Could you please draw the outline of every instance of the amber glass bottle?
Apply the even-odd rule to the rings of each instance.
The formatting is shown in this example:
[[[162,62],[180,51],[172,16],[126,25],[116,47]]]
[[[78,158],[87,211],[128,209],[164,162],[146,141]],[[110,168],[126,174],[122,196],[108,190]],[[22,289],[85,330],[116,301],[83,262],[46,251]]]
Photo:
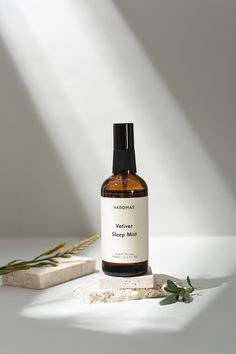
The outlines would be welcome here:
[[[148,189],[144,180],[136,174],[136,167],[134,145],[133,123],[122,123],[113,125],[114,137],[113,175],[106,180],[102,185],[101,190],[101,228],[102,250],[102,268],[105,274],[116,276],[135,276],[145,274],[148,268]]]

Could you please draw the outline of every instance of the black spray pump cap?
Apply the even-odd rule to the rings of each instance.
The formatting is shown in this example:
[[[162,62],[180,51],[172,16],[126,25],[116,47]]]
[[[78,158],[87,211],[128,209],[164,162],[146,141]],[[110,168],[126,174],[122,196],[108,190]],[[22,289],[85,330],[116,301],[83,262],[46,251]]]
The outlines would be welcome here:
[[[113,126],[114,148],[113,161],[113,173],[124,171],[129,171],[134,174],[136,171],[135,153],[134,146],[134,134],[133,123],[115,123]]]

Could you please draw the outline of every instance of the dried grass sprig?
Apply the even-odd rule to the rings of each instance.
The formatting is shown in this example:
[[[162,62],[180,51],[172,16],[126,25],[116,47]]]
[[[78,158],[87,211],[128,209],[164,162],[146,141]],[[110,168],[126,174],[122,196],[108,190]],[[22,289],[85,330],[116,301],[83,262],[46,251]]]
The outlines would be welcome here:
[[[31,260],[27,261],[22,260],[18,259],[11,261],[5,265],[0,267],[0,276],[6,274],[17,271],[22,270],[26,270],[35,267],[52,266],[56,267],[59,263],[57,258],[69,258],[73,255],[77,254],[83,250],[101,237],[97,234],[77,243],[73,246],[65,248],[66,243],[64,242],[58,245],[53,248],[42,253],[38,256]]]

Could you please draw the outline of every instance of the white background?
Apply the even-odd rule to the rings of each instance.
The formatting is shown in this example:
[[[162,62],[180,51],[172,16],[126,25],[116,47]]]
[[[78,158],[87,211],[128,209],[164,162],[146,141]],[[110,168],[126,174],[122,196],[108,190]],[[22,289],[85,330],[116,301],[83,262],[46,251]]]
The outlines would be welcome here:
[[[0,237],[69,237],[86,236],[99,230],[100,206],[100,185],[111,172],[112,158],[112,123],[117,122],[134,122],[138,173],[148,182],[150,197],[150,232],[152,236],[164,235],[231,235],[236,233],[235,203],[236,185],[235,153],[236,149],[236,101],[235,97],[236,27],[236,2],[232,0],[144,0],[50,0],[0,0]]]

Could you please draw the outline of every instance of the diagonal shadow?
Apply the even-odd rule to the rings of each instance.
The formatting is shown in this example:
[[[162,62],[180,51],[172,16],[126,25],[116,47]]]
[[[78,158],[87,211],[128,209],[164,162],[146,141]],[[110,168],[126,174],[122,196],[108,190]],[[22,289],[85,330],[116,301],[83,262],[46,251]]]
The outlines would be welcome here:
[[[80,198],[80,191],[76,190],[61,160],[41,122],[41,118],[14,65],[3,42],[0,40],[0,76],[3,83],[0,88],[0,108],[1,112],[0,129],[0,154],[1,164],[0,187],[1,192],[0,209],[0,228],[2,237],[25,237],[29,236],[50,237],[76,237],[91,234],[93,230]]]
[[[235,163],[236,141],[236,123],[235,114],[236,108],[235,91],[236,73],[234,67],[236,59],[236,48],[235,44],[236,28],[235,24],[236,14],[235,3],[231,1],[219,2],[212,0],[205,2],[190,2],[185,0],[175,1],[147,1],[137,0],[133,1],[119,0],[112,0],[116,7],[136,37],[179,105],[220,172],[226,181],[232,195],[236,196],[236,172]]]
[[[197,287],[199,286],[200,290],[217,288],[218,287],[222,286],[223,284],[232,283],[236,282],[236,275],[233,275],[229,276],[220,277],[212,278],[197,278],[191,279],[192,283]],[[185,282],[185,279],[182,279],[183,282]]]
[[[108,326],[110,321],[112,326],[113,316],[112,308],[109,309],[112,318],[107,322],[101,321],[101,327],[99,331],[94,329],[94,321],[98,321],[91,311],[82,313],[79,316],[76,312],[76,306],[74,316],[64,314],[62,317],[42,319],[30,318],[23,316],[16,316],[29,301],[36,292],[28,289],[18,289],[18,294],[17,301],[13,301],[6,318],[4,326],[10,329],[12,320],[19,330],[14,335],[16,341],[9,341],[11,334],[5,332],[5,336],[2,340],[2,349],[8,349],[12,354],[17,352],[15,343],[24,337],[24,331],[26,331],[28,336],[35,339],[39,334],[39,328],[43,337],[47,338],[47,348],[49,353],[64,350],[68,353],[68,342],[72,347],[72,352],[77,345],[83,352],[96,353],[99,346],[99,350],[105,353],[118,353],[120,350],[120,342],[124,347],[122,353],[140,353],[148,349],[148,353],[156,353],[157,347],[159,351],[165,354],[175,353],[182,353],[186,346],[190,346],[193,354],[201,352],[216,353],[221,353],[223,348],[230,354],[233,354],[232,347],[232,339],[234,336],[234,309],[229,306],[225,306],[226,302],[231,303],[230,299],[235,292],[235,276],[210,279],[205,279],[206,283],[200,283],[206,288],[215,287],[226,281],[229,284],[221,292],[207,307],[204,312],[202,312],[182,330],[175,332],[158,328],[155,330],[155,318],[144,319],[143,320],[143,329],[131,332],[129,334],[111,333],[102,330],[102,326]],[[2,288],[0,295],[2,303],[15,297],[15,289]],[[36,346],[34,341],[21,342],[21,348],[28,348],[37,354],[43,349]],[[225,318],[227,317],[227,323],[222,323],[222,310]],[[207,327],[208,337],[203,336]],[[66,297],[61,297],[60,300],[66,299]],[[203,280],[194,279],[195,282]],[[167,323],[172,318],[167,318]],[[202,297],[204,301],[204,291]],[[8,342],[8,347],[4,345]],[[141,301],[140,306],[143,305]]]

